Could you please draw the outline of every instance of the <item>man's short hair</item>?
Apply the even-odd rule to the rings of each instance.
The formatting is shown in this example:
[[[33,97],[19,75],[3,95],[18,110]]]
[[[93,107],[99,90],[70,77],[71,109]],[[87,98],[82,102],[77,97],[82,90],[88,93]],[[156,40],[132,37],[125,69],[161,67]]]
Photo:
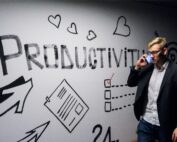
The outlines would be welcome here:
[[[161,49],[167,46],[167,42],[165,37],[157,37],[153,39],[148,43],[148,44],[147,48],[150,49],[153,45],[158,44],[159,44]]]

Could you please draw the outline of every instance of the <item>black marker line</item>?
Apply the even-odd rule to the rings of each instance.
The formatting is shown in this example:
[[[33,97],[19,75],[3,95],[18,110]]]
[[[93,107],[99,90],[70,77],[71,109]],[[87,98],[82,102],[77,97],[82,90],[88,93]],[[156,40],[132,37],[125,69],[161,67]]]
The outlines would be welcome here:
[[[59,113],[62,108],[66,102],[69,98],[71,94],[66,98],[66,100],[65,101],[60,108],[57,113]]]
[[[75,118],[76,117],[74,117],[70,124],[69,125],[69,126],[72,125],[73,121],[74,123]]]
[[[66,116],[65,115],[64,121],[65,121],[71,111],[74,107],[77,101],[78,100],[76,100],[72,107],[70,109]]]
[[[65,94],[66,94],[67,90],[65,89],[64,89],[62,94],[60,98],[62,99]]]
[[[69,103],[66,109],[61,118],[63,118],[72,104],[74,102],[75,98],[73,98],[71,102],[70,101],[70,105]]]
[[[66,104],[59,116],[60,117],[63,113],[71,100],[73,97],[72,95],[69,100]]]

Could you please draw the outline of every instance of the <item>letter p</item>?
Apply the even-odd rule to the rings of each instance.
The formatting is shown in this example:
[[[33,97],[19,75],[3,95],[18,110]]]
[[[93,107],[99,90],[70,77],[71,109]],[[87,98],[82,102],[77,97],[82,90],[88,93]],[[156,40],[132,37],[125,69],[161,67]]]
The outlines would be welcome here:
[[[7,75],[8,74],[7,70],[6,61],[9,59],[15,58],[21,55],[22,53],[22,46],[19,38],[17,37],[19,36],[13,35],[2,35],[4,36],[0,36],[0,58],[2,67],[3,75]],[[3,45],[4,46],[2,41],[5,40],[9,40],[12,39],[16,41],[17,45],[17,52],[12,54],[6,54],[5,56],[4,51]]]

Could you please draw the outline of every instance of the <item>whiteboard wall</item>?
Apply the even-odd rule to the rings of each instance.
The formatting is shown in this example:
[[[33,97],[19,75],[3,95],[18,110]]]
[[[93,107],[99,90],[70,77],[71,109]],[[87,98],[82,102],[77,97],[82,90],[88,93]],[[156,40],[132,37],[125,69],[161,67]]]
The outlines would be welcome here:
[[[136,138],[136,129],[137,121],[134,116],[133,111],[133,104],[136,91],[136,87],[130,89],[126,83],[130,68],[142,53],[146,52],[146,46],[149,40],[156,36],[166,36],[171,48],[171,57],[176,62],[176,56],[177,16],[173,10],[160,7],[136,3],[115,3],[107,2],[103,3],[85,2],[59,2],[55,1],[37,2],[1,2],[0,7],[1,28],[0,33],[0,108],[0,142],[26,142],[30,141],[41,142],[56,142],[60,141],[67,142],[128,142]]]

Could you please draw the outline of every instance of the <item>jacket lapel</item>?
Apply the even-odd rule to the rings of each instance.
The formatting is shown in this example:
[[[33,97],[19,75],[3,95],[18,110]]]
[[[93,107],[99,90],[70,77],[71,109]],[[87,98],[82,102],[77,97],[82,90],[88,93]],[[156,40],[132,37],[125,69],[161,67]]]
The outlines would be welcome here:
[[[168,78],[171,73],[171,69],[172,63],[169,62],[169,63],[164,76],[162,82],[160,89],[159,94],[161,94],[161,92]]]

